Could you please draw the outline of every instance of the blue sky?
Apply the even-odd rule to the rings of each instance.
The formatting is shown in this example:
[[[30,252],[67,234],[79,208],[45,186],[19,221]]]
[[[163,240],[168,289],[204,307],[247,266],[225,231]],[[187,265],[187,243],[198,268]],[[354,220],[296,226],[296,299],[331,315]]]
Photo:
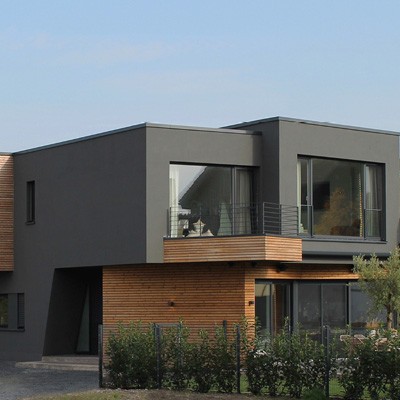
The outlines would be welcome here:
[[[131,125],[147,121],[163,123],[217,127],[276,115],[389,130],[400,131],[400,1],[339,0],[213,1],[169,0],[157,1],[125,0],[35,1],[1,0],[0,5],[0,152],[16,151]]]

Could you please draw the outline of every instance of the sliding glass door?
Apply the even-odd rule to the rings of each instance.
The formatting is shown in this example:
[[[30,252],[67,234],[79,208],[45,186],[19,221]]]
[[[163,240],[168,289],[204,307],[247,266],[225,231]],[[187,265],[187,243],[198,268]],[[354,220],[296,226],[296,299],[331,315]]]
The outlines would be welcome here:
[[[256,280],[255,287],[255,311],[256,321],[259,327],[261,334],[270,335],[274,335],[280,332],[285,327],[285,323],[290,321],[290,283],[273,283],[261,280]]]
[[[297,288],[297,319],[300,329],[304,329],[312,331],[318,332],[323,325],[328,325],[333,329],[341,329],[345,328],[347,324],[348,306],[348,285],[345,283],[307,283],[299,282]]]

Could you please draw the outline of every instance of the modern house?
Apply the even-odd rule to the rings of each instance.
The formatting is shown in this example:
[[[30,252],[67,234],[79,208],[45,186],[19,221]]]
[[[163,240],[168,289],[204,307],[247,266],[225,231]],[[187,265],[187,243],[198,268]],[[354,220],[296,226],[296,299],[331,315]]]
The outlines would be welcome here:
[[[347,285],[358,278],[352,271],[352,255],[374,253],[383,258],[399,243],[399,146],[397,133],[277,117],[217,129],[151,124],[147,123],[53,145],[0,156],[0,359],[37,360],[46,355],[97,352],[97,326],[103,324],[106,334],[120,322],[137,321],[174,324],[182,318],[188,325],[205,326],[238,322],[245,315],[251,322],[257,317],[264,330],[273,334],[283,326],[286,317],[293,326],[300,324],[304,329],[317,330],[322,326],[364,328],[369,321],[366,315],[367,301],[356,286]]]

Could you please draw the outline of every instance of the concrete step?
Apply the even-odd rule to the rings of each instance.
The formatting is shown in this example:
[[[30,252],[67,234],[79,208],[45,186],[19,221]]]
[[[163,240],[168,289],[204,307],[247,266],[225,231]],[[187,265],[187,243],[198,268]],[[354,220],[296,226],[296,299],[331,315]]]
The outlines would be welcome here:
[[[70,364],[68,363],[75,364],[99,365],[98,364],[99,360],[98,356],[94,356],[68,355],[62,355],[58,356],[43,356],[42,358],[42,362],[51,363],[58,363],[65,364],[63,363]]]
[[[63,370],[78,371],[98,371],[98,356],[81,356],[70,355],[66,356],[46,356],[40,361],[17,362],[16,367],[24,368],[43,369]]]

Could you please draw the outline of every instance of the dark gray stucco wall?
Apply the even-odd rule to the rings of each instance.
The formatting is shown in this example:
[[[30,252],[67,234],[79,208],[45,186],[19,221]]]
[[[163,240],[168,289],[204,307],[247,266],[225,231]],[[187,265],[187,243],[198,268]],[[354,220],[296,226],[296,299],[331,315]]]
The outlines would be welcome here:
[[[42,355],[54,268],[87,267],[120,264],[142,263],[146,261],[146,199],[145,162],[146,152],[145,129],[141,128],[51,147],[15,155],[15,272],[0,275],[0,293],[25,293],[25,332],[0,331],[0,359],[39,359]],[[36,224],[26,226],[26,181],[36,181]],[[65,313],[69,307],[65,304]]]
[[[398,136],[381,132],[377,132],[356,128],[327,125],[303,121],[287,120],[278,118],[269,121],[250,124],[241,128],[261,131],[263,135],[263,175],[262,184],[264,188],[263,201],[272,201],[283,204],[297,205],[297,159],[299,155],[344,159],[385,164],[386,232],[386,241],[377,243],[366,241],[319,240],[313,239],[303,241],[303,248],[304,254],[336,255],[343,254],[349,255],[362,253],[369,254],[374,252],[378,254],[387,254],[398,244],[399,215],[399,149]]]
[[[346,243],[335,240],[324,241],[310,240],[303,240],[303,252],[326,253],[387,253],[397,246],[399,214],[398,210],[399,198],[399,173],[398,169],[399,149],[398,136],[378,132],[340,127],[326,126],[308,123],[288,121],[281,120],[279,129],[280,145],[280,159],[279,163],[280,179],[280,195],[281,203],[288,204],[297,204],[297,155],[325,157],[385,164],[386,186],[386,242],[374,243],[367,241],[350,241]]]
[[[32,263],[32,256],[43,262],[51,263],[55,267],[105,265],[118,263],[141,262],[145,261],[145,152],[145,135],[144,128],[90,139],[15,156],[15,231],[16,253],[24,255]],[[30,180],[36,180],[36,224],[28,226],[25,224],[26,212],[26,183]],[[43,248],[45,254],[37,252]]]
[[[262,134],[261,172],[260,176],[261,188],[261,193],[260,202],[271,202],[276,204],[280,204],[280,128],[279,130],[280,124],[278,119],[272,119],[266,123],[261,122],[249,123],[248,127],[244,126],[243,129],[247,129]]]
[[[260,135],[237,131],[227,130],[211,131],[213,130],[169,127],[149,127],[147,131],[147,165],[146,170],[147,192],[147,262],[158,263],[163,261],[163,252],[162,241],[167,232],[167,210],[169,203],[169,163],[174,162],[185,162],[190,163],[247,166],[254,166],[259,167],[261,163],[262,139]]]
[[[234,126],[236,128],[262,132],[263,137],[262,184],[263,190],[262,201],[271,201],[282,204],[297,205],[297,159],[299,155],[333,158],[380,163],[385,164],[386,234],[386,241],[378,242],[359,240],[320,240],[313,238],[303,240],[303,249],[304,255],[324,255],[331,256],[332,263],[335,256],[365,253],[388,254],[399,242],[399,135],[366,129],[283,118],[278,117],[269,119],[245,123]]]

